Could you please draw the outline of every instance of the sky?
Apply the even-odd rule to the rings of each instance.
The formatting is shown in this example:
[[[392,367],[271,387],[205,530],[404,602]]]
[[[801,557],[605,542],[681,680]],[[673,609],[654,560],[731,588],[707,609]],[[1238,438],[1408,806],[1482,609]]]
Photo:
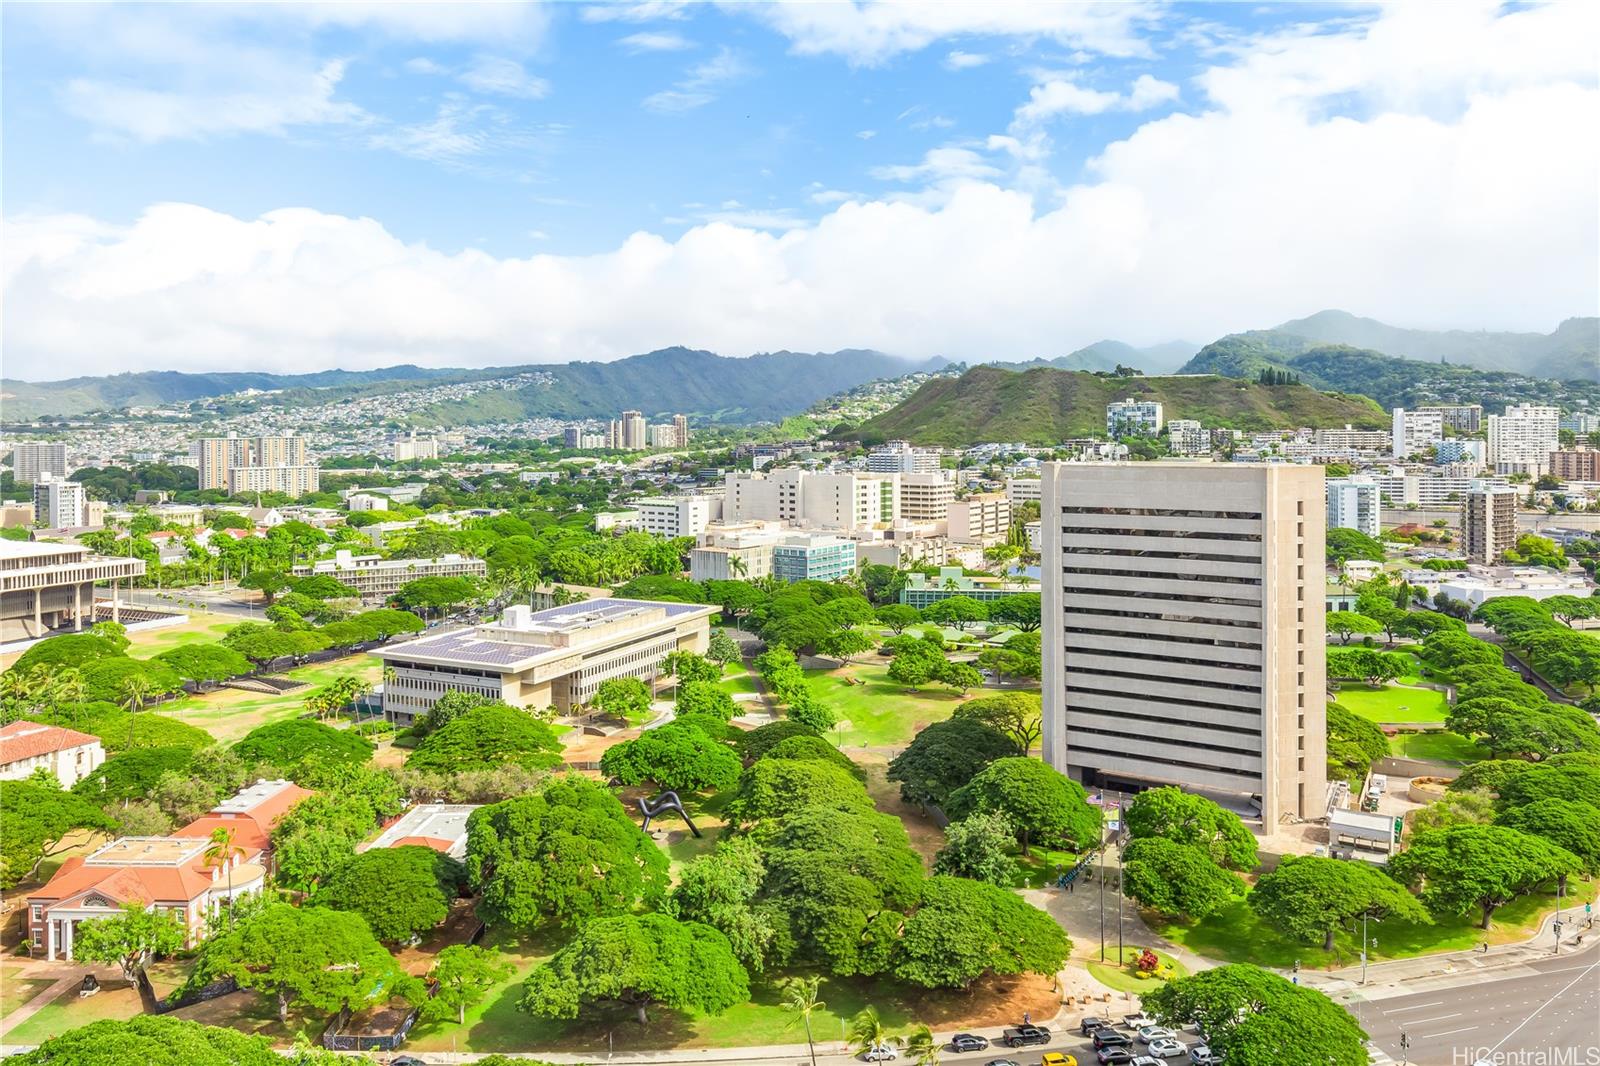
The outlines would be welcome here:
[[[1600,302],[1600,4],[1414,4],[926,3],[648,3],[5,4],[0,10],[0,172],[4,314],[0,373],[27,381],[142,370],[312,370],[396,365],[486,366],[615,358],[680,343],[728,354],[855,347],[960,360],[1051,358],[1100,339],[1202,342],[1335,307],[1408,327],[1547,331]]]

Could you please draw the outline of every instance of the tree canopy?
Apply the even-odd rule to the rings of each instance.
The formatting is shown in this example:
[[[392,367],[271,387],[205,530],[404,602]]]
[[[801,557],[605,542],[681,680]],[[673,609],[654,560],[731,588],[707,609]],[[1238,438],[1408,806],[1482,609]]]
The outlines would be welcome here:
[[[1275,870],[1263,876],[1249,896],[1250,907],[1265,920],[1290,935],[1310,943],[1321,943],[1324,951],[1332,951],[1337,931],[1364,915],[1379,920],[1391,916],[1420,924],[1430,920],[1421,903],[1401,884],[1382,871],[1363,863],[1313,856],[1286,856]]]
[[[1145,906],[1168,916],[1183,915],[1193,919],[1206,917],[1244,895],[1246,885],[1238,875],[1220,867],[1205,849],[1195,845],[1177,843],[1164,837],[1148,837],[1131,840],[1123,852],[1123,884],[1127,894]]]
[[[17,1066],[128,1066],[135,1063],[175,1062],[188,1066],[283,1066],[284,1060],[265,1037],[246,1035],[233,1029],[205,1025],[169,1016],[139,1014],[125,1020],[104,1019],[65,1031],[32,1050],[7,1059]]]
[[[915,736],[909,746],[890,762],[887,772],[888,780],[901,782],[901,796],[910,803],[943,805],[951,792],[967,784],[990,762],[1015,754],[1015,745],[1007,736],[989,725],[970,717],[953,718],[927,726]]]
[[[4,823],[4,833],[0,835],[0,887],[9,889],[24,878],[74,830],[85,829],[112,830],[113,822],[97,805],[80,795],[22,780],[0,781],[0,823]]]
[[[554,957],[537,967],[524,982],[521,1008],[531,1013],[552,1018],[577,1018],[583,1007],[599,1003],[621,1003],[635,1010],[640,1025],[648,1022],[648,1007],[657,1004],[673,1009],[716,1014],[750,998],[748,977],[724,935],[707,924],[680,921],[662,913],[627,914],[591,920]]]
[[[953,718],[978,721],[997,729],[1011,739],[1015,747],[1014,755],[1027,755],[1039,741],[1041,729],[1041,699],[1038,693],[1020,692],[1006,692],[965,701],[954,710]]]
[[[1007,889],[979,881],[936,875],[925,880],[920,903],[906,920],[897,951],[894,975],[919,986],[935,988],[965,988],[987,974],[1056,974],[1064,964],[1072,945],[1057,921]]]
[[[1007,816],[999,812],[973,814],[946,827],[946,843],[935,856],[934,873],[968,878],[1004,887],[1010,887],[1017,878],[1017,865],[1009,851],[1017,835]]]
[[[528,929],[548,919],[572,927],[593,918],[626,912],[641,903],[652,906],[660,902],[667,888],[667,860],[661,849],[635,825],[615,796],[598,784],[570,776],[547,784],[540,792],[480,808],[468,820],[467,864],[470,884],[481,894],[479,909],[487,921]]]
[[[1083,787],[1038,759],[1012,755],[990,763],[967,784],[949,795],[947,814],[959,819],[975,812],[1004,812],[1017,830],[1024,855],[1029,854],[1030,842],[1069,841],[1080,850],[1099,845],[1102,829],[1101,813],[1089,804]]]
[[[737,781],[741,768],[739,757],[730,747],[711,737],[695,725],[673,721],[657,728],[647,730],[638,737],[607,749],[599,762],[602,774],[632,786],[651,780],[661,788],[682,791],[719,790],[729,788]]]
[[[1227,1061],[1245,1066],[1267,1066],[1278,1063],[1316,1063],[1328,1066],[1366,1066],[1369,1058],[1365,1045],[1366,1035],[1351,1014],[1321,991],[1295,985],[1286,979],[1250,964],[1230,964],[1176,979],[1141,996],[1141,1005],[1168,1026],[1195,1025],[1206,1034],[1208,1046]]]
[[[186,682],[218,682],[248,673],[252,668],[251,662],[235,650],[219,643],[192,643],[159,652],[154,658],[164,663]]]
[[[375,749],[372,743],[348,730],[338,729],[310,720],[295,718],[266,724],[251,731],[234,746],[233,752],[246,761],[266,764],[286,774],[292,775],[309,764],[333,765],[366,763]]]
[[[373,848],[356,856],[333,871],[313,897],[314,904],[361,915],[379,941],[398,942],[433,928],[447,917],[450,901],[455,898],[466,879],[463,864],[426,846],[412,845],[399,847]]]
[[[1208,799],[1170,786],[1141,792],[1126,809],[1125,818],[1129,834],[1134,838],[1164,837],[1178,843],[1200,846],[1222,867],[1239,871],[1249,871],[1257,865],[1257,844],[1254,836],[1238,816]]]
[[[1435,916],[1462,915],[1477,907],[1481,915],[1481,927],[1487,929],[1496,908],[1552,879],[1579,871],[1583,864],[1577,856],[1541,838],[1505,826],[1491,825],[1460,825],[1415,835],[1409,847],[1389,859],[1388,870],[1404,884],[1421,886],[1421,900]]]
[[[468,709],[444,725],[429,732],[407,760],[407,769],[445,773],[457,773],[515,764],[530,769],[550,769],[559,766],[561,745],[553,729],[524,711],[496,701]]]

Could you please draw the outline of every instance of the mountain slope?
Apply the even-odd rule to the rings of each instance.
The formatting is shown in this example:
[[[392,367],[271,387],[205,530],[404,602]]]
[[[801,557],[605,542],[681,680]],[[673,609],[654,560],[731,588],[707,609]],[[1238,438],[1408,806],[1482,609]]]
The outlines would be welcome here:
[[[1341,345],[1325,345],[1285,331],[1265,330],[1229,335],[1205,347],[1179,371],[1183,374],[1215,374],[1252,380],[1265,368],[1288,370],[1310,387],[1369,396],[1384,408],[1432,403],[1479,403],[1496,412],[1513,403],[1531,402],[1593,408],[1600,405],[1600,383],[1572,380],[1564,381],[1400,358],[1380,352]]]
[[[1436,363],[1442,361],[1486,370],[1505,371],[1533,377],[1600,380],[1600,318],[1576,318],[1565,321],[1552,334],[1455,330],[1435,331],[1402,328],[1337,310],[1329,310],[1278,325],[1275,330],[1323,343],[1375,350],[1401,358]]]
[[[540,379],[516,388],[495,388],[427,407],[414,421],[422,425],[453,426],[545,416],[579,418],[611,417],[629,407],[653,416],[674,412],[727,421],[776,420],[802,411],[819,400],[870,381],[943,367],[944,359],[914,363],[873,351],[851,350],[818,354],[779,352],[732,359],[679,346],[606,363],[587,362],[471,369],[431,369],[403,366],[361,372],[335,371],[304,375],[253,373],[143,373],[39,383],[0,381],[5,418],[15,420],[203,400],[252,389],[283,393],[266,401],[313,405],[358,395],[539,373]]]
[[[1050,359],[1039,358],[1020,362],[990,361],[983,364],[1010,370],[1024,370],[1045,367],[1065,370],[1100,371],[1112,372],[1119,365],[1134,368],[1146,374],[1170,374],[1195,354],[1200,346],[1184,341],[1176,341],[1140,348],[1116,340],[1102,340],[1063,356]]]
[[[1258,430],[1347,423],[1376,429],[1386,423],[1385,413],[1367,398],[1320,393],[1305,386],[1265,386],[1218,376],[1116,378],[1044,367],[1016,372],[980,365],[957,377],[930,380],[902,404],[839,436],[869,443],[896,438],[929,445],[964,446],[984,441],[1020,441],[1043,445],[1074,437],[1105,434],[1105,404],[1128,397],[1154,399],[1163,402],[1167,418],[1198,418],[1205,426]]]

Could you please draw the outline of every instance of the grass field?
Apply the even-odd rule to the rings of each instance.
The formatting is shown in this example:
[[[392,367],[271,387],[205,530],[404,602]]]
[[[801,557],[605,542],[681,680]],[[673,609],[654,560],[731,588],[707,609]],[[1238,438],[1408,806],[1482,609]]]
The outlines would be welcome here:
[[[143,1011],[138,992],[125,981],[111,980],[102,983],[102,991],[92,997],[80,998],[75,989],[71,988],[6,1034],[6,1042],[12,1044],[37,1044],[68,1030],[106,1019],[128,1019]]]
[[[0,963],[0,1019],[6,1017],[50,986],[54,982],[54,978],[26,978],[19,976],[21,962],[8,959]]]
[[[1331,968],[1359,962],[1361,934],[1342,931],[1336,936],[1334,952],[1287,937],[1257,918],[1244,899],[1197,923],[1166,922],[1148,914],[1145,919],[1156,933],[1201,955],[1230,962],[1248,962],[1271,967],[1290,967],[1298,958],[1304,966]],[[1448,917],[1430,925],[1388,920],[1369,925],[1369,935],[1375,942],[1370,948],[1373,959],[1403,958],[1444,951],[1471,949],[1486,940],[1493,944],[1523,941],[1534,934],[1543,915],[1555,909],[1554,881],[1540,890],[1521,897],[1498,909],[1488,932],[1478,929],[1476,910],[1466,916]],[[1592,880],[1571,879],[1564,905],[1593,899],[1596,883]]]
[[[245,620],[231,615],[195,614],[184,624],[137,631],[129,634],[130,646],[127,653],[136,658],[148,658],[173,648],[193,643],[218,642],[232,627]]]
[[[1122,949],[1122,966],[1115,962],[1116,949],[1110,949],[1107,962],[1100,962],[1097,957],[1087,963],[1088,972],[1099,982],[1116,991],[1138,993],[1149,992],[1161,987],[1171,978],[1186,976],[1188,969],[1165,952],[1155,951],[1164,971],[1170,973],[1170,977],[1164,978],[1152,977],[1141,979],[1131,972],[1132,965],[1142,953],[1143,947],[1129,946]]]
[[[947,719],[963,700],[982,694],[974,689],[964,697],[945,686],[931,683],[913,691],[887,677],[887,664],[851,664],[835,670],[807,670],[807,676],[814,695],[848,725],[832,737],[841,748],[906,745],[920,730],[930,724]],[[857,680],[860,684],[849,684],[847,679]]]
[[[1358,683],[1342,682],[1335,695],[1336,702],[1358,716],[1376,723],[1415,724],[1436,724],[1444,721],[1448,713],[1448,705],[1444,692],[1434,689],[1395,685],[1375,687]]]
[[[159,713],[205,730],[221,743],[233,743],[260,725],[295,717],[305,711],[301,701],[314,689],[304,689],[292,694],[273,696],[226,688],[208,694],[191,696],[152,708]],[[283,676],[319,687],[340,676],[353,674],[374,685],[381,680],[381,664],[370,656],[358,655],[288,671]]]
[[[1484,749],[1455,733],[1442,731],[1402,732],[1389,739],[1391,754],[1403,757],[1453,763],[1468,763],[1485,758]]]
[[[721,681],[721,686],[731,694],[748,693],[756,693],[758,689],[757,678],[741,665],[731,665]]]

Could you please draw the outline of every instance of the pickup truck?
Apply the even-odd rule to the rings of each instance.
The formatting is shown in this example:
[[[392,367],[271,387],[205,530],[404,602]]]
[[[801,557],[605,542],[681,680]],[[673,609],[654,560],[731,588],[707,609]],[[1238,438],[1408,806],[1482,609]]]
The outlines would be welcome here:
[[[1001,1042],[1012,1048],[1027,1046],[1048,1044],[1051,1039],[1051,1034],[1047,1027],[1032,1025],[1026,1025],[1013,1028],[1008,1028],[1003,1031]]]

